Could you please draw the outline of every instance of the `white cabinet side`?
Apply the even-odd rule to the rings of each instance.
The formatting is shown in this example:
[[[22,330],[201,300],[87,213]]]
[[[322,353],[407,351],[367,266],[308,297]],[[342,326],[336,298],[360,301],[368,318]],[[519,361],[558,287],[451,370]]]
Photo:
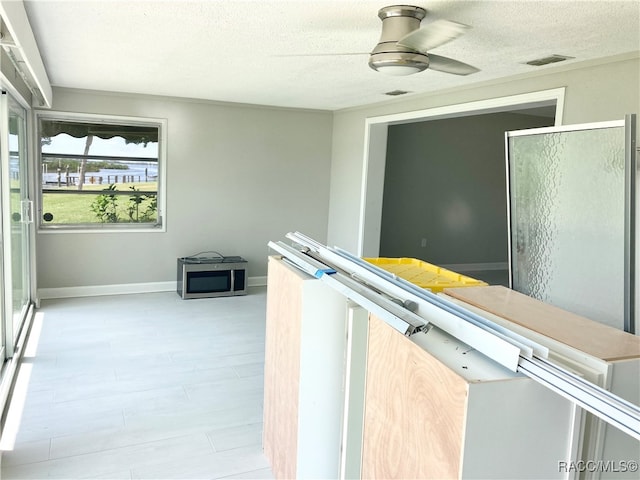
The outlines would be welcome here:
[[[576,407],[573,403],[528,378],[518,378],[505,381],[480,382],[470,384],[465,430],[462,478],[523,479],[559,479],[572,477],[565,465],[574,460],[571,447],[574,437]]]
[[[634,439],[613,426],[605,424],[604,429],[603,451],[601,460],[591,466],[602,479],[637,479],[639,475],[637,468],[640,461],[640,441]],[[611,362],[610,391],[624,399],[636,405],[640,405],[640,359]]]
[[[364,414],[364,408],[368,335],[368,319],[369,311],[356,305],[348,308],[347,352],[346,356],[345,399],[343,425],[340,480],[361,478],[361,473]]]
[[[339,474],[340,452],[344,398],[344,373],[346,338],[347,298],[318,280],[310,279],[303,283],[303,292],[300,345],[300,371],[298,425],[297,478],[337,478]]]

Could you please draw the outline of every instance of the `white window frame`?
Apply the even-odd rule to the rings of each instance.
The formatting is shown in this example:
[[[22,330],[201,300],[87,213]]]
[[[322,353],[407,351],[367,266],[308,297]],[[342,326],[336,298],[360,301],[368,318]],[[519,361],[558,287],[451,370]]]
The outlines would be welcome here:
[[[37,176],[36,225],[38,234],[65,233],[141,233],[166,232],[166,210],[167,128],[167,119],[86,113],[35,110],[35,140],[34,156],[36,164],[34,170]],[[41,144],[40,119],[94,123],[151,126],[158,127],[158,165],[157,208],[158,222],[153,224],[129,223],[62,224],[47,224],[43,222],[42,171],[39,167],[41,160]]]

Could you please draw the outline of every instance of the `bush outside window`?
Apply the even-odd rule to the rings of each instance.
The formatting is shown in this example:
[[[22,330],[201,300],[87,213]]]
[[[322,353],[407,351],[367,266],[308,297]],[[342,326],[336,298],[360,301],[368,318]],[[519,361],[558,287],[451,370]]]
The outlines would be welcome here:
[[[41,230],[72,229],[86,230],[100,229],[155,229],[163,227],[162,191],[164,163],[163,154],[163,121],[100,116],[59,115],[44,113],[38,116],[40,191],[40,214],[39,225]]]

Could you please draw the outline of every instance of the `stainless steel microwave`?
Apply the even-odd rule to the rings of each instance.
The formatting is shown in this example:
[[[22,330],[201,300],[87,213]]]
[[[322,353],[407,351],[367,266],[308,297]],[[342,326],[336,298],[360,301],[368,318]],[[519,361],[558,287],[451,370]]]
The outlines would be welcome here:
[[[246,272],[247,262],[241,257],[236,256],[232,257],[183,257],[177,259],[177,294],[184,299],[203,298],[242,295],[247,294],[247,276]]]

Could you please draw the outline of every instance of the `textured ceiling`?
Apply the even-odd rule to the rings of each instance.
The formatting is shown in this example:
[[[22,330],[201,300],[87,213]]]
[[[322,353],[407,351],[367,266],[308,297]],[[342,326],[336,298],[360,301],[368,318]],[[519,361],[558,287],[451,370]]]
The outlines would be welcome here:
[[[466,78],[430,70],[407,77],[390,77],[373,71],[367,66],[368,55],[379,39],[381,23],[376,14],[379,8],[395,3],[387,1],[286,1],[266,0],[256,1],[176,0],[154,1],[113,0],[27,0],[23,1],[52,85],[63,87],[173,96],[276,106],[333,110],[386,101],[385,92],[399,89],[415,93],[431,92],[514,75],[538,72],[555,66],[531,67],[523,62],[557,53],[576,58],[556,65],[561,65],[640,51],[640,4],[639,0],[612,1],[580,1],[564,0],[524,1],[461,0],[414,2],[428,11],[422,26],[442,17],[472,26],[466,35],[433,51],[479,67],[481,71]]]

